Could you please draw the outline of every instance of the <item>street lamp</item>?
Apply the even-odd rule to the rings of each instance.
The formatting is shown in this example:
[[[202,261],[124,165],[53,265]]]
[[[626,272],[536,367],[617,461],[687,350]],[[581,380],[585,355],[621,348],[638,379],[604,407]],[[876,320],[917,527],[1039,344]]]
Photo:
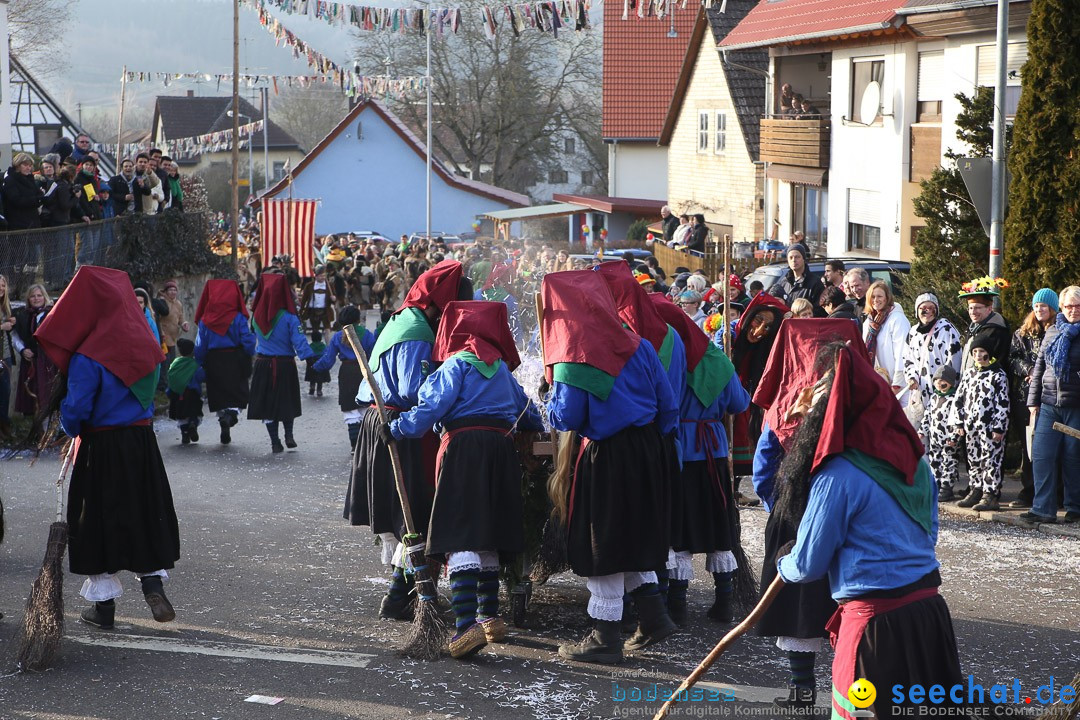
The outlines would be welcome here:
[[[249,171],[249,203],[253,192],[253,174],[252,153],[253,135],[250,135],[248,141]],[[252,121],[252,118],[242,113],[236,113],[237,117],[245,119],[249,125]],[[232,118],[234,114],[232,110],[227,110],[227,117]],[[238,141],[239,137],[234,138],[234,143]],[[264,125],[263,131],[265,134],[265,123]]]

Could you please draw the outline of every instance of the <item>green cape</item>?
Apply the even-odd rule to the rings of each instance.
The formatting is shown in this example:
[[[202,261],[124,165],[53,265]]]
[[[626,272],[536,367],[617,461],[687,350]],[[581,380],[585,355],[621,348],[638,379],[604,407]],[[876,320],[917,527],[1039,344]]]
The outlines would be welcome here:
[[[899,504],[906,514],[929,534],[931,532],[934,507],[933,497],[930,491],[931,475],[925,458],[919,462],[912,485],[908,485],[903,475],[890,464],[851,447],[840,455],[866,473]]]
[[[129,389],[140,403],[144,409],[148,408],[153,403],[158,383],[160,368],[159,364],[148,374],[128,387]]]
[[[673,350],[675,330],[668,324],[668,331],[658,353],[660,360],[666,372],[669,369]]]
[[[265,341],[273,331],[279,321],[288,311],[282,308],[275,316],[271,323],[270,327],[264,333],[255,320],[254,313],[252,314],[251,323],[252,329]]]
[[[616,378],[599,369],[585,363],[570,363],[565,362],[553,364],[553,380],[577,387],[592,394],[601,400],[606,400],[610,394]]]
[[[477,370],[486,379],[490,379],[498,370],[502,363],[502,359],[497,359],[494,363],[488,364],[483,362],[473,353],[469,351],[461,351],[451,356],[469,364]]]
[[[198,369],[198,362],[192,357],[179,356],[174,359],[169,366],[168,375],[168,387],[170,391],[177,395],[182,395],[187,386]]]
[[[435,336],[426,317],[420,309],[410,307],[403,310],[391,317],[379,334],[370,356],[370,367],[373,372],[378,369],[381,356],[397,344],[408,341],[417,340],[434,343]]]
[[[693,372],[687,372],[687,384],[704,407],[710,407],[735,374],[735,369],[729,358],[711,342],[707,345],[705,353]]]

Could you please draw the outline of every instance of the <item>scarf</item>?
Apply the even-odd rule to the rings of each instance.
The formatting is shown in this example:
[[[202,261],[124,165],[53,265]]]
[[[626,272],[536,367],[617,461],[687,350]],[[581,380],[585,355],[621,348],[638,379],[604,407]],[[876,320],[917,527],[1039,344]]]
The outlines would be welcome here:
[[[877,337],[882,327],[886,321],[893,306],[890,305],[878,312],[868,314],[866,320],[868,331],[866,341],[866,345],[870,360],[872,365],[876,357],[876,343]]]
[[[1080,322],[1070,323],[1066,320],[1063,313],[1058,313],[1055,322],[1055,328],[1059,331],[1057,335],[1044,351],[1046,360],[1051,364],[1059,380],[1067,378],[1071,373],[1072,369],[1069,360],[1069,356],[1072,344],[1080,333]]]
[[[916,327],[918,333],[923,334],[928,334],[935,326],[939,318],[935,317],[933,320],[926,324],[919,322]]]

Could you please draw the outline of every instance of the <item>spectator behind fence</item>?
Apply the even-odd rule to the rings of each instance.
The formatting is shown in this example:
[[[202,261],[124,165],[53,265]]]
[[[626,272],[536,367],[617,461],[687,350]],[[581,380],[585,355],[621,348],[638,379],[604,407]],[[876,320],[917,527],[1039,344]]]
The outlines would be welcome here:
[[[1031,511],[1019,516],[1032,522],[1055,522],[1057,510],[1055,479],[1058,463],[1063,469],[1065,522],[1080,521],[1080,461],[1080,439],[1054,429],[1053,424],[1057,422],[1074,431],[1080,431],[1080,319],[1080,286],[1068,286],[1059,294],[1059,306],[1061,311],[1056,317],[1054,325],[1046,330],[1031,378],[1027,401],[1032,422],[1035,426],[1031,451],[1034,481],[1034,500]]]
[[[709,231],[705,223],[705,218],[703,214],[696,214],[692,216],[693,222],[686,249],[692,251],[704,252],[705,248],[705,244]]]
[[[87,223],[101,219],[102,215],[101,208],[101,202],[98,196],[96,178],[96,165],[92,159],[88,157],[81,163],[78,173],[75,178],[74,183],[77,199],[77,208],[74,213],[77,219]]]
[[[184,195],[180,180],[179,168],[177,162],[163,156],[162,161],[165,167],[170,200],[169,208],[183,212],[183,201]]]
[[[160,212],[170,206],[171,198],[171,189],[168,180],[168,174],[166,170],[163,166],[163,154],[161,150],[157,148],[152,148],[149,153],[149,167],[159,180],[161,197],[158,199],[157,212]]]
[[[133,188],[136,201],[141,203],[141,212],[149,215],[157,213],[159,204],[164,198],[160,180],[150,167],[150,156],[145,153],[139,153],[136,158],[135,165],[135,180]]]
[[[133,185],[135,178],[134,162],[130,159],[124,159],[121,163],[120,172],[109,180],[110,190],[110,200],[112,204],[114,215],[118,216],[128,213],[141,211],[141,203],[136,206]]]
[[[834,259],[826,261],[821,280],[823,289],[831,286],[840,287],[843,281],[845,272],[845,266],[843,260]]]
[[[690,217],[689,215],[684,214],[679,216],[679,225],[675,228],[671,242],[667,244],[672,247],[677,247],[686,245],[692,228]]]
[[[664,243],[670,243],[673,239],[674,233],[679,224],[678,218],[672,214],[669,205],[663,205],[661,208],[663,235]]]
[[[844,279],[847,285],[847,299],[852,300],[859,315],[859,322],[863,323],[865,319],[866,294],[870,286],[870,277],[868,272],[862,268],[852,268],[845,273]]]
[[[46,227],[53,227],[71,224],[73,215],[76,211],[76,197],[73,184],[74,174],[71,166],[62,166],[53,181],[45,191],[41,214],[42,224]]]
[[[783,83],[781,86],[781,92],[779,100],[779,112],[781,115],[785,115],[789,113],[793,106],[793,100],[795,96],[789,83]]]
[[[9,411],[12,374],[16,365],[16,354],[11,333],[15,325],[15,320],[11,307],[6,276],[0,275],[0,438],[8,438],[11,434]]]
[[[33,177],[33,159],[28,153],[19,153],[14,157],[12,166],[7,171],[0,189],[9,230],[20,230],[41,227],[39,211],[44,199],[44,195]]]

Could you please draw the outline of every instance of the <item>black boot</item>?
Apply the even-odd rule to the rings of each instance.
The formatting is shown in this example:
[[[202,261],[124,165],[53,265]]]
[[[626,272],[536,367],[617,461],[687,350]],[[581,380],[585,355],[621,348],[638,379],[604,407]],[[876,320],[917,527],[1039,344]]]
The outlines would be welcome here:
[[[630,653],[642,650],[661,641],[677,631],[677,627],[670,617],[664,604],[663,599],[654,588],[651,593],[648,588],[632,594],[640,619],[639,625],[633,636],[624,645],[623,650]]]
[[[967,508],[971,508],[981,501],[983,493],[982,488],[970,487],[967,494],[963,499],[956,503],[957,507]]]
[[[199,442],[198,426],[195,424],[189,424],[188,429],[189,435],[191,442]]]
[[[789,686],[789,692],[787,696],[777,697],[774,701],[775,706],[782,709],[805,709],[813,707],[816,701],[816,689],[797,686]]]
[[[159,575],[140,577],[144,597],[152,612],[154,618],[157,622],[164,623],[174,620],[176,616],[174,609],[164,593],[162,580]]]
[[[355,447],[358,439],[361,426],[361,423],[351,423],[347,426],[350,443],[350,454]]]
[[[322,383],[318,383],[316,386],[316,396],[318,397],[323,397]]]
[[[603,664],[621,664],[624,660],[619,621],[610,621],[596,620],[593,630],[579,643],[562,645],[559,649],[559,655],[564,659],[581,662]],[[656,600],[662,605],[659,595],[655,595]]]
[[[621,632],[628,634],[632,634],[636,630],[638,623],[637,611],[634,607],[630,594],[624,594],[623,599],[623,610],[621,624]]]
[[[180,427],[181,435],[181,441],[182,445],[188,445],[191,441],[189,427],[186,425]]]
[[[950,502],[955,500],[955,494],[951,486],[947,486],[939,488],[938,502]]]
[[[107,600],[109,601],[95,602],[92,606],[85,609],[81,614],[81,619],[88,624],[104,629],[111,629],[114,627],[115,607],[115,600]]]
[[[309,396],[313,396],[315,395],[315,391],[316,385],[315,383],[309,383]]]
[[[293,420],[283,422],[284,427],[285,445],[290,449],[294,449],[298,446],[293,435]]]
[[[714,603],[707,612],[707,618],[723,623],[731,623],[734,618],[734,612],[732,607],[733,583],[734,572],[722,573],[714,572]]]
[[[219,417],[220,433],[220,440],[221,444],[231,444],[231,434],[230,429],[234,423],[230,422],[231,415],[228,415]]]
[[[284,446],[281,444],[279,432],[279,423],[275,421],[269,424],[265,424],[272,443],[272,453],[276,454],[284,452]]]
[[[668,586],[667,601],[666,605],[670,616],[673,622],[680,627],[685,626],[688,614],[687,603],[688,580],[669,579]]]
[[[976,511],[996,511],[1000,510],[999,492],[988,491],[984,491],[981,500],[971,508]]]

